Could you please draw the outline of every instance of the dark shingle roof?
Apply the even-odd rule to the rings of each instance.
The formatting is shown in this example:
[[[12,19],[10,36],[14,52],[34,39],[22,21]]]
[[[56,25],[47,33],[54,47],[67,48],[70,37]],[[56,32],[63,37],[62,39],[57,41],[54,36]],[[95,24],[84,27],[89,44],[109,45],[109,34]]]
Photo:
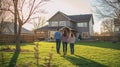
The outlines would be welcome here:
[[[3,22],[7,25],[5,26],[9,28],[10,29],[8,30],[12,32],[8,32],[5,33],[9,33],[13,34],[14,32],[14,23],[7,21]],[[33,32],[28,30],[23,27],[21,29],[21,34],[33,34],[31,35],[35,34]]]
[[[47,25],[45,26],[44,26],[40,28],[36,29],[36,31],[43,31],[43,30],[47,31],[52,30],[53,31],[57,30],[58,27],[50,27]],[[59,28],[61,28],[60,26]]]
[[[44,26],[40,28],[36,29],[36,31],[44,31],[42,30],[46,31],[53,30],[51,31],[56,31],[58,27],[57,26],[55,27],[50,27],[47,25],[45,26]],[[59,29],[62,30],[64,28],[71,28],[69,29],[74,30],[70,27],[60,26]]]
[[[87,14],[83,15],[75,15],[67,16],[72,20],[78,22],[86,22],[90,21],[90,20],[92,16],[92,14]]]

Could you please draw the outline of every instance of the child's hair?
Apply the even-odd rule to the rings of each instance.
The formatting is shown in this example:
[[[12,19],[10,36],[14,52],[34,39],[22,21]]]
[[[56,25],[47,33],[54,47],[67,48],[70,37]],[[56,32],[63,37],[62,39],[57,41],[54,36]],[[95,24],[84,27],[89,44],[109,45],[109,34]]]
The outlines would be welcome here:
[[[74,37],[74,35],[75,34],[71,33],[71,37]]]
[[[67,35],[67,31],[64,30],[63,35],[64,36],[66,37]]]

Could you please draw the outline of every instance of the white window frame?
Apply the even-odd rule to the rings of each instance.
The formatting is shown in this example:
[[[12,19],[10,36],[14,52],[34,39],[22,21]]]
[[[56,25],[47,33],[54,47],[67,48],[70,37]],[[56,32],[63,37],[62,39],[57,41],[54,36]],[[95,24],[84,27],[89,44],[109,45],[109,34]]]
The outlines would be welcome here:
[[[51,26],[58,26],[58,21],[52,21],[51,24]]]
[[[77,27],[87,27],[87,22],[79,22],[81,23],[77,23]]]
[[[66,26],[66,21],[59,21],[59,26]]]

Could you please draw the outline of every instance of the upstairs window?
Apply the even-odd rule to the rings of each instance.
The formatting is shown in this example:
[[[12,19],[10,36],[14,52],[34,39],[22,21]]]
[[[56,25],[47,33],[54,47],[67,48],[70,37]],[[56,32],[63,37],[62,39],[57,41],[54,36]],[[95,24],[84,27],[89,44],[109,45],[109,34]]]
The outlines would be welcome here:
[[[56,21],[52,21],[51,24],[51,26],[58,26],[58,22]]]
[[[115,31],[120,31],[120,28],[118,26],[117,28],[116,26]]]
[[[59,26],[66,26],[66,21],[59,21]]]
[[[87,22],[83,22],[81,23],[77,23],[77,27],[87,27]]]

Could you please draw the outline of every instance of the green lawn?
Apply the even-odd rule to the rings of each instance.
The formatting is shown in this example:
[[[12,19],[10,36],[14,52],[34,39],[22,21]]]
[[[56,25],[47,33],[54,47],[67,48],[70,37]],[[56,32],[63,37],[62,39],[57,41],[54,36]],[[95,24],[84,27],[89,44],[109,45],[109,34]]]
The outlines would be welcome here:
[[[55,43],[53,42],[39,42],[39,47],[40,59],[39,61],[40,67],[43,67],[43,64],[46,62],[44,61],[45,57],[47,57],[49,52],[52,52],[53,53],[53,57],[52,61],[53,67],[120,67],[120,41],[119,43],[103,42],[84,42],[76,43],[75,46],[75,55],[71,55],[70,53],[69,46],[68,44],[68,48],[67,55],[65,56],[63,56],[62,49],[61,47],[61,55],[57,54],[55,48]],[[12,52],[3,52],[4,54],[4,66],[7,67],[14,67],[15,64],[19,65],[19,67],[25,67],[24,65],[25,63],[29,63],[29,67],[36,67],[36,65],[34,64],[36,64],[34,56],[34,45],[35,47],[34,43],[23,43],[25,44],[21,44],[22,51],[23,50],[28,50],[30,51],[19,52],[21,53],[15,52],[16,53]],[[13,45],[10,46],[11,48],[15,48],[15,46]],[[0,47],[4,47],[6,45],[2,45],[1,43]],[[52,48],[50,47],[53,47],[53,50],[51,51]],[[0,64],[2,63],[0,59]],[[62,45],[61,46],[62,48]]]

